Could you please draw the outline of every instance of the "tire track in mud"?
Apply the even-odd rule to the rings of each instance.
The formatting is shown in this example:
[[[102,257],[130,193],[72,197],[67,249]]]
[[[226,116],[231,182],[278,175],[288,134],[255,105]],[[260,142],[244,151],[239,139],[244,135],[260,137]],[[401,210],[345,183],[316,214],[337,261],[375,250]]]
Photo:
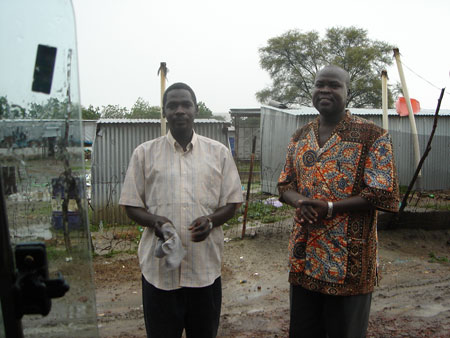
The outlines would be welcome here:
[[[393,285],[378,289],[374,292],[368,332],[368,337],[447,337],[450,330],[450,277],[435,279],[429,279],[420,281],[414,280],[407,284]]]

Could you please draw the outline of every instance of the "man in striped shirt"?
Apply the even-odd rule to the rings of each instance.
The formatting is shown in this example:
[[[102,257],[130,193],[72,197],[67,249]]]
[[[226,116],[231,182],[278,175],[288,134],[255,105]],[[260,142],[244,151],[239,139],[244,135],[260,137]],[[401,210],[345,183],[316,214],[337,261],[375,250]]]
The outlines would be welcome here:
[[[243,202],[240,179],[230,151],[221,143],[199,135],[193,129],[193,122],[198,110],[196,96],[192,89],[184,83],[175,83],[166,90],[163,97],[163,112],[170,130],[168,134],[142,144],[135,149],[131,158],[123,186],[119,204],[125,206],[128,216],[137,223],[145,227],[139,246],[138,253],[142,276],[144,315],[148,337],[181,337],[184,328],[188,337],[215,337],[218,329],[221,306],[221,264],[223,249],[223,233],[221,225],[233,216],[237,207]],[[168,269],[164,258],[155,257],[155,250],[159,238],[163,239],[162,224],[172,223],[186,253],[178,268]]]

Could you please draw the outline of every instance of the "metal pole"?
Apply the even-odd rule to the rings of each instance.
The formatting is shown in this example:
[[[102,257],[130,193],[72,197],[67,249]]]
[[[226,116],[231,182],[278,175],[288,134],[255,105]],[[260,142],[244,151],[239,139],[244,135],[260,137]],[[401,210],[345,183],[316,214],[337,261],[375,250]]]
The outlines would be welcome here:
[[[418,166],[421,158],[420,153],[419,143],[417,130],[415,120],[409,95],[403,70],[400,58],[399,48],[393,48],[394,56],[396,61],[399,74],[402,85],[403,94],[406,102],[409,114],[408,114],[413,136],[414,155],[415,161],[415,166]],[[416,188],[421,191],[421,183],[422,175],[420,170],[417,177]]]
[[[387,80],[388,78],[386,69],[381,72],[382,84],[382,100],[383,120],[383,127],[387,132],[388,130],[388,99]]]
[[[245,235],[247,216],[248,208],[250,192],[251,188],[252,175],[253,171],[253,166],[255,154],[256,140],[256,136],[253,137],[252,146],[252,150],[249,173],[247,191],[246,198],[246,202],[245,206],[243,223],[241,239],[243,239]]]
[[[158,71],[158,74],[160,74],[160,85],[161,89],[160,100],[161,113],[160,117],[161,121],[161,136],[166,135],[166,121],[164,116],[163,115],[163,97],[165,90],[166,80],[167,70],[166,63],[161,61],[160,66],[160,67]]]

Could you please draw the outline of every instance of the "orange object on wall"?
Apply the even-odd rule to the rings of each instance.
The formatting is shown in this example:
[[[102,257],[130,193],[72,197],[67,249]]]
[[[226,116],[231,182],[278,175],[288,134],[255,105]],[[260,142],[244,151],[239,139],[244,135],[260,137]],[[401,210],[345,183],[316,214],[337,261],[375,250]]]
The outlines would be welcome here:
[[[407,116],[409,115],[407,106],[406,101],[404,97],[399,97],[395,104],[397,113],[401,116]],[[411,98],[411,103],[412,109],[414,114],[420,112],[420,102],[415,99]]]

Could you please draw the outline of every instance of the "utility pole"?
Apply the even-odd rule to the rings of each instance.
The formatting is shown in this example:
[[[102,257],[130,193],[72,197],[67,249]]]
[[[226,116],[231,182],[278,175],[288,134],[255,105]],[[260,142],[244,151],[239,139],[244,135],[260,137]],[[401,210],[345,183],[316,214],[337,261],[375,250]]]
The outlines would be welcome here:
[[[415,167],[417,168],[421,159],[420,152],[418,136],[415,120],[413,112],[410,98],[406,82],[400,57],[399,48],[394,48],[393,50],[402,86],[403,94],[407,105],[410,124],[413,136],[414,155],[415,161]],[[417,190],[421,190],[422,186],[421,182],[422,180],[422,174],[420,170],[417,177],[416,186]]]
[[[386,69],[381,72],[382,82],[382,101],[383,121],[383,127],[387,132],[388,130],[388,97],[387,82],[388,78]]]
[[[161,136],[167,135],[166,134],[166,121],[163,115],[163,97],[165,90],[166,82],[166,78],[168,71],[165,61],[160,63],[160,67],[158,70],[158,75],[160,75],[160,85],[161,89],[160,100],[161,113],[160,117],[161,121]]]

